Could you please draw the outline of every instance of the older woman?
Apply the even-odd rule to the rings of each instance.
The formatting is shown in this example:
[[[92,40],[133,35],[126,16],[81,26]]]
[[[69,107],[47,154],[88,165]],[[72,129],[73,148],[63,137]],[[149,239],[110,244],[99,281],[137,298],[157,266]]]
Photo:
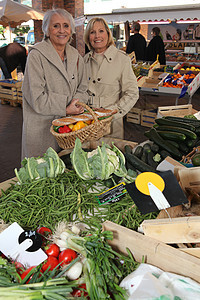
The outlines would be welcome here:
[[[44,35],[43,41],[34,45],[28,56],[22,89],[23,93],[23,125],[22,148],[22,158],[27,157],[43,155],[47,148],[51,146],[57,151],[59,150],[56,140],[50,132],[50,127],[53,119],[62,117],[68,114],[78,114],[83,112],[83,108],[77,105],[78,100],[86,102],[88,98],[87,89],[87,82],[85,74],[85,68],[83,59],[76,49],[69,44],[75,31],[74,21],[71,15],[64,9],[55,9],[47,11],[44,17],[42,27]]]
[[[111,137],[124,138],[123,122],[123,118],[132,107],[134,106],[138,99],[139,95],[137,82],[131,66],[131,61],[128,55],[114,46],[112,35],[108,25],[103,18],[93,18],[88,22],[85,33],[84,38],[86,44],[91,51],[85,55],[84,59],[86,66],[88,82],[88,92],[90,96],[90,102],[93,107],[102,107],[110,109],[118,108],[118,112],[114,117],[112,125]]]

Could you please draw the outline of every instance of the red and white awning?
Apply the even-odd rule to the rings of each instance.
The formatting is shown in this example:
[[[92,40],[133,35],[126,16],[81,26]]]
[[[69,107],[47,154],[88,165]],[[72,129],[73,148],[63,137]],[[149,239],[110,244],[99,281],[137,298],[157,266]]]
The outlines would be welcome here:
[[[88,22],[92,17],[100,16],[104,18],[107,22],[118,23],[123,23],[127,21],[131,22],[136,21],[143,23],[155,22],[162,23],[169,23],[172,21],[184,21],[192,23],[192,22],[199,23],[200,21],[200,4],[194,4],[192,5],[182,5],[166,6],[146,8],[134,8],[112,9],[112,13],[104,14],[98,14],[86,15]]]

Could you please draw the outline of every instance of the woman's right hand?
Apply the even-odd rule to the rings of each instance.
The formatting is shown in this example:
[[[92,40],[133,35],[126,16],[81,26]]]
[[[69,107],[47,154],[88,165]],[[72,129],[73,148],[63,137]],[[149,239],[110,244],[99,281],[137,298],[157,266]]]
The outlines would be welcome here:
[[[84,112],[84,108],[76,103],[79,102],[79,99],[72,99],[71,103],[66,107],[66,113],[67,115],[72,114],[72,115],[75,114],[80,114]]]

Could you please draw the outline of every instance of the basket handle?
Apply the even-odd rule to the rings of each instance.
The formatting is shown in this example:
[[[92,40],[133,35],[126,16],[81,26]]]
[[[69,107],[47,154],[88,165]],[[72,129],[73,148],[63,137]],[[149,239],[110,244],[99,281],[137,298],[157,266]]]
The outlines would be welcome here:
[[[77,102],[77,105],[79,105],[83,107],[88,110],[93,117],[95,122],[99,122],[98,117],[92,109],[86,104],[82,102]]]

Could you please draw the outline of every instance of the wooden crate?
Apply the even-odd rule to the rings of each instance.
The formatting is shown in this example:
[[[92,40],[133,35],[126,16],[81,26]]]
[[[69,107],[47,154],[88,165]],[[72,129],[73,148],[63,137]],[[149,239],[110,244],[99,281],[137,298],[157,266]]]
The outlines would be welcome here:
[[[198,111],[194,109],[193,110],[192,104],[187,104],[189,105],[184,105],[168,106],[158,107],[158,117],[167,116],[184,117],[186,115],[194,114]]]
[[[130,122],[136,124],[140,124],[141,120],[141,115],[142,109],[138,108],[134,108],[134,106],[127,114],[127,122]]]
[[[0,96],[1,104],[5,104],[10,103],[11,106],[18,106],[18,100],[17,89],[20,88],[21,88],[22,83],[21,81],[17,81],[12,79],[8,79],[4,80],[0,80]]]
[[[151,127],[155,124],[155,120],[157,116],[157,111],[155,110],[143,110],[141,113],[141,124],[142,126]]]
[[[19,88],[17,88],[17,101],[22,107],[22,92],[21,87]]]
[[[132,253],[136,261],[142,262],[144,258],[146,263],[151,264],[161,269],[166,272],[172,272],[183,276],[190,277],[200,283],[200,274],[199,270],[200,266],[200,259],[183,251],[181,251],[158,240],[129,229],[109,221],[105,221],[103,224],[103,229],[112,231],[114,236],[113,240],[109,242],[112,247],[116,250],[125,254],[127,253],[126,248],[128,248]]]

